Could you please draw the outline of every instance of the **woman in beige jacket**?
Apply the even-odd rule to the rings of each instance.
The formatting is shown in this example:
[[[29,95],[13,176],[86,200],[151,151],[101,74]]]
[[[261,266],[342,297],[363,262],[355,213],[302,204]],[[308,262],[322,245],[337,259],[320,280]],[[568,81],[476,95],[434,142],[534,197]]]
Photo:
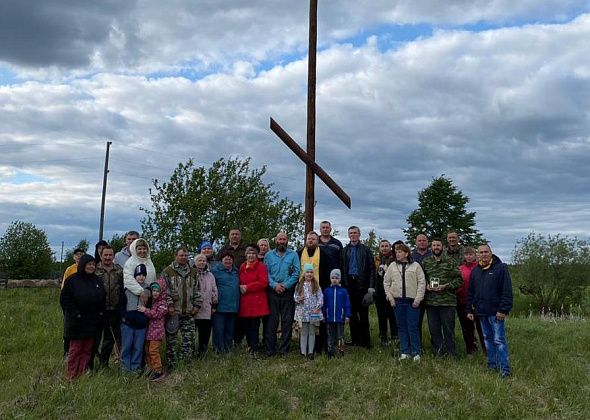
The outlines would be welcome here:
[[[420,340],[419,317],[420,311],[419,306],[424,296],[426,283],[424,273],[420,264],[411,260],[411,250],[406,244],[395,244],[396,261],[390,264],[384,276],[384,287],[387,299],[391,304],[395,312],[400,344],[400,360],[408,359],[412,357],[414,361],[419,361],[421,345]]]

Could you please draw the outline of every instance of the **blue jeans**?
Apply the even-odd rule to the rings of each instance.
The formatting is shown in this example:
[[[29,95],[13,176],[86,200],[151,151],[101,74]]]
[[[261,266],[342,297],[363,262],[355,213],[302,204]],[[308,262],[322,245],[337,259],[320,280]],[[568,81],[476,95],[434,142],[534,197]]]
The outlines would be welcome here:
[[[124,369],[131,372],[135,372],[140,371],[143,354],[144,344],[147,328],[139,329],[133,328],[121,322],[121,339],[122,345],[121,362]]]
[[[213,343],[215,350],[219,353],[228,352],[232,347],[236,317],[236,313],[219,312],[215,312],[212,317]]]
[[[503,377],[510,374],[510,368],[508,351],[508,347],[505,336],[505,330],[504,321],[498,320],[495,315],[490,316],[481,316],[479,319],[482,329],[487,352],[488,366],[491,369],[499,369]]]
[[[398,329],[398,333],[400,342],[400,350],[401,354],[406,354],[414,356],[420,354],[420,330],[419,326],[420,308],[413,308],[412,305],[413,300],[409,299],[395,299],[395,317]]]

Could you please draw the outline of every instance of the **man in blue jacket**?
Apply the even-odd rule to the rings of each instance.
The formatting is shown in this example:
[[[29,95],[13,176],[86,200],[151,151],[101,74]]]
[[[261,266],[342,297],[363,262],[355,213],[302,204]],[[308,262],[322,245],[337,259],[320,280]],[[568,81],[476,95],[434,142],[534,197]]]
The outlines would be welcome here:
[[[474,313],[479,318],[484,336],[489,368],[495,370],[499,370],[502,377],[506,379],[510,374],[508,347],[505,336],[504,322],[512,307],[513,301],[511,279],[507,267],[492,251],[489,245],[483,244],[478,247],[478,265],[471,273],[467,299],[467,318],[474,321]]]
[[[265,255],[264,262],[268,269],[269,280],[268,299],[270,313],[267,320],[265,343],[267,356],[274,356],[277,352],[276,344],[277,336],[277,329],[280,319],[281,327],[281,337],[277,354],[284,355],[288,353],[291,339],[295,312],[294,291],[299,278],[300,270],[300,262],[297,253],[287,247],[288,241],[288,235],[284,232],[279,232],[275,239],[276,248]]]

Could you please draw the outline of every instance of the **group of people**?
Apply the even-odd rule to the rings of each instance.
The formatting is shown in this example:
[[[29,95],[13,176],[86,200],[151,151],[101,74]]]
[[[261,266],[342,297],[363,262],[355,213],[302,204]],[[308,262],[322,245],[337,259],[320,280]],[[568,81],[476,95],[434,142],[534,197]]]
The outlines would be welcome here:
[[[460,246],[458,232],[448,232],[445,245],[441,239],[418,234],[414,250],[402,242],[380,241],[377,256],[360,239],[360,228],[352,225],[348,230],[349,243],[345,246],[333,236],[330,221],[320,223],[320,233],[308,232],[302,250],[291,250],[287,233],[279,232],[274,239],[275,248],[271,249],[269,239],[260,239],[257,243],[243,244],[239,229],[232,229],[224,247],[216,254],[211,243],[204,240],[192,262],[187,248],[181,246],[176,249],[174,260],[158,277],[151,261],[149,244],[135,230],[126,233],[126,246],[117,253],[105,242],[99,242],[94,258],[81,250],[74,251],[75,263],[65,272],[60,299],[64,315],[64,351],[67,358],[67,378],[72,379],[93,368],[97,357],[100,366],[108,366],[113,351],[124,372],[148,372],[151,380],[160,382],[165,376],[160,350],[165,339],[167,372],[179,363],[207,353],[210,339],[216,353],[226,353],[246,340],[249,353],[270,357],[288,354],[294,330],[299,337],[299,354],[310,359],[324,351],[328,357],[344,354],[345,345],[371,348],[369,306],[375,303],[381,344],[399,341],[400,359],[421,360],[422,323],[426,313],[434,356],[458,356],[454,337],[455,313],[459,318],[468,357],[478,351],[474,334],[477,329],[481,350],[487,353],[488,368],[498,370],[504,378],[511,373],[503,321],[512,308],[511,280],[507,268],[485,243],[476,249]],[[344,329],[348,322],[351,340],[344,342]]]

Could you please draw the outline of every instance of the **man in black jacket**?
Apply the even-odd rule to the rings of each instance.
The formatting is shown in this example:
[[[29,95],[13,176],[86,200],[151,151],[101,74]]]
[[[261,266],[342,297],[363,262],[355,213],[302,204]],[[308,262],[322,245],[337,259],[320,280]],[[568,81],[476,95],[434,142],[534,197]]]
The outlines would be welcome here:
[[[375,275],[375,268],[374,259],[371,250],[365,245],[360,242],[360,229],[356,226],[351,226],[348,230],[348,234],[350,242],[341,252],[342,282],[343,286],[347,289],[350,297],[352,313],[350,324],[351,344],[371,348],[369,316],[368,313],[368,305],[372,299],[365,299],[374,295]]]

